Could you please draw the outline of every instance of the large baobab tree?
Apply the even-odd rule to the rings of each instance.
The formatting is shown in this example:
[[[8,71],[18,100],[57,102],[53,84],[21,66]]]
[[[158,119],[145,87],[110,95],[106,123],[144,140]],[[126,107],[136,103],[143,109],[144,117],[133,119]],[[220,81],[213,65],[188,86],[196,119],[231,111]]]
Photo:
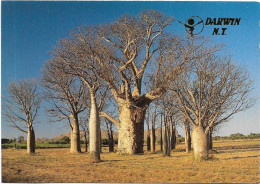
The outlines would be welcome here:
[[[85,110],[86,108],[85,104],[88,99],[88,91],[86,87],[78,78],[73,75],[66,73],[66,67],[55,60],[51,60],[46,62],[42,71],[42,84],[45,88],[45,98],[51,105],[46,108],[50,116],[54,118],[55,121],[66,119],[69,123],[71,128],[71,142],[70,153],[77,153],[81,152],[80,143],[79,118],[79,114]]]
[[[24,80],[16,82],[11,82],[7,88],[8,96],[3,99],[4,106],[3,107],[3,113],[7,121],[11,122],[13,127],[27,134],[27,153],[31,154],[35,153],[35,134],[33,126],[38,115],[42,98],[41,94],[38,90],[38,86],[36,80],[32,79],[30,80]],[[27,130],[23,129],[27,127]]]
[[[172,91],[176,97],[178,103],[178,107],[182,112],[188,122],[193,125],[192,137],[192,141],[194,152],[196,158],[207,158],[208,149],[207,142],[208,144],[207,136],[211,128],[216,126],[219,124],[229,120],[233,115],[241,111],[243,111],[251,107],[253,103],[252,99],[250,96],[250,92],[252,88],[252,82],[246,69],[231,63],[231,57],[223,56],[219,51],[222,47],[218,45],[213,46],[206,42],[203,42],[200,49],[193,53],[195,57],[188,67],[187,65],[186,71],[179,75],[177,79],[171,82]]]
[[[161,96],[165,89],[164,81],[168,79],[170,75],[174,75],[181,71],[181,67],[190,60],[188,54],[190,52],[189,48],[183,47],[182,42],[179,38],[166,32],[166,28],[170,25],[173,19],[171,17],[167,17],[156,11],[143,11],[140,16],[133,17],[129,16],[123,16],[112,23],[101,26],[93,27],[81,26],[74,30],[71,38],[62,40],[60,45],[54,50],[54,55],[62,62],[89,87],[93,112],[97,113],[96,96],[96,92],[99,88],[101,78],[106,83],[110,90],[112,95],[118,106],[119,121],[104,112],[101,114],[117,125],[119,133],[119,140],[118,147],[119,153],[133,154],[143,152],[144,124],[144,118],[146,110],[150,103]],[[166,69],[167,65],[171,65],[171,70],[169,69],[157,80],[149,92],[145,92],[141,89],[145,84],[145,72],[149,70],[156,72],[155,79],[158,75],[159,69],[163,63]],[[95,121],[99,118],[93,115]],[[152,61],[158,64],[151,65]]]
[[[160,66],[160,62],[164,62],[171,55],[171,63],[178,63],[175,69],[167,72],[164,77],[167,78],[168,75],[175,73],[180,70],[180,66],[188,61],[182,57],[177,58],[177,50],[180,40],[176,37],[168,35],[166,29],[171,23],[174,18],[165,16],[158,11],[144,11],[138,16],[123,16],[112,23],[100,27],[98,36],[97,38],[99,45],[95,52],[103,56],[104,62],[99,65],[105,70],[110,72],[106,76],[103,72],[101,77],[108,85],[114,98],[118,105],[119,121],[106,114],[106,117],[116,124],[119,132],[119,140],[118,147],[119,153],[134,154],[143,152],[144,126],[144,120],[146,109],[152,101],[160,97],[165,90],[164,83],[157,82],[150,91],[141,90],[149,80],[145,80],[145,72],[149,70],[149,72],[156,72]],[[158,64],[151,65],[152,62]],[[185,49],[181,51],[185,52]],[[161,60],[159,59],[161,55]]]

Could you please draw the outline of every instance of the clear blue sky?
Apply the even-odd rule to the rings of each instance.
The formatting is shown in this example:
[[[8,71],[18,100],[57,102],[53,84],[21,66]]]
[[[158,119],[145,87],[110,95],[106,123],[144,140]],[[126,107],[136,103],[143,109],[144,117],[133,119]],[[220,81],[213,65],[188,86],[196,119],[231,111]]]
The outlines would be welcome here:
[[[2,96],[6,94],[4,90],[10,81],[14,81],[27,78],[39,78],[41,69],[44,62],[50,58],[49,52],[58,40],[68,36],[72,29],[80,25],[85,25],[100,24],[110,22],[124,14],[129,14],[133,15],[138,14],[141,10],[150,9],[158,10],[162,12],[166,15],[173,16],[184,23],[191,16],[199,16],[205,21],[207,17],[236,17],[241,19],[239,26],[227,26],[226,36],[211,36],[214,27],[222,27],[220,26],[205,26],[202,35],[209,36],[216,42],[221,42],[225,43],[227,51],[232,53],[234,61],[240,64],[246,64],[255,82],[255,87],[254,94],[259,97],[260,71],[260,60],[259,45],[260,37],[259,20],[260,14],[259,3],[239,2],[40,2],[8,2],[4,1],[2,4],[2,36],[2,51],[1,62],[2,66],[1,77]],[[218,134],[221,135],[227,135],[238,132],[245,134],[252,132],[260,132],[260,105],[259,100],[253,108],[245,112],[237,114],[232,120],[221,127]],[[44,122],[35,126],[36,137],[52,137],[58,134],[70,131],[61,124],[52,124]],[[2,130],[2,136],[7,138],[16,137],[23,134],[9,127],[7,122],[2,120],[1,124]],[[171,27],[173,32],[180,35],[186,35],[185,30],[183,26],[175,21]],[[45,114],[42,113],[40,119],[43,122]]]

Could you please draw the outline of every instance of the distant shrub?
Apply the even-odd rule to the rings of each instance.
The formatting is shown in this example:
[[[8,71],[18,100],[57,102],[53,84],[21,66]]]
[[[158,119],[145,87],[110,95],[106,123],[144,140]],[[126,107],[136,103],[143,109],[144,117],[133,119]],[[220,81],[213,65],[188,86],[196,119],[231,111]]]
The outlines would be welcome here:
[[[247,138],[250,139],[260,138],[260,134],[252,133],[248,135]]]
[[[223,138],[220,136],[217,136],[213,137],[213,140],[218,141],[216,140],[221,140]]]
[[[235,133],[237,134],[232,134],[228,137],[231,137],[229,138],[233,140],[238,139],[244,139],[245,137],[246,136],[240,133]]]
[[[234,134],[229,135],[231,136],[226,136],[220,137],[222,136],[217,136],[213,137],[213,140],[229,140],[244,139],[255,139],[260,138],[260,134],[254,133],[250,133],[250,134],[246,136],[240,133],[236,133]]]
[[[26,149],[27,147],[27,145],[25,144],[2,144],[1,147],[2,149],[6,149],[15,148],[16,147],[18,149]]]

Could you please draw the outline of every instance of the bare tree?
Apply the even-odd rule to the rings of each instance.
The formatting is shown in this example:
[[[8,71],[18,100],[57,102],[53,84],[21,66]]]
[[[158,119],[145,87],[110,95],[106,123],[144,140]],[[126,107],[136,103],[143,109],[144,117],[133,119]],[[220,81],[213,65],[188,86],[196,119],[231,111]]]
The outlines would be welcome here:
[[[66,67],[65,67],[55,60],[51,60],[45,63],[44,67],[42,71],[42,84],[45,88],[45,94],[46,100],[52,105],[48,107],[47,106],[49,115],[55,119],[55,121],[60,121],[64,119],[68,119],[69,124],[71,128],[71,142],[70,153],[77,153],[81,152],[80,143],[79,118],[79,113],[83,112],[86,108],[85,104],[88,99],[87,89],[85,85],[76,77],[70,74],[66,73]]]
[[[172,91],[176,97],[178,106],[189,123],[193,125],[192,138],[194,153],[196,158],[206,158],[208,153],[207,146],[208,141],[207,136],[211,128],[216,126],[221,123],[228,121],[233,115],[241,111],[243,111],[249,108],[253,105],[253,101],[250,97],[250,92],[252,89],[252,82],[247,71],[244,67],[237,66],[231,62],[231,58],[227,56],[222,56],[218,55],[218,51],[221,50],[221,46],[217,45],[213,46],[206,42],[200,42],[200,47],[196,52],[192,52],[193,58],[186,71],[179,75],[177,80],[172,80]]]
[[[152,101],[160,97],[165,90],[163,83],[157,82],[149,92],[144,92],[142,89],[145,84],[145,73],[150,66],[150,70],[156,71],[160,66],[158,55],[162,56],[167,52],[173,53],[176,52],[176,46],[180,43],[177,37],[167,36],[165,29],[170,25],[173,19],[170,17],[163,16],[160,12],[154,11],[143,11],[140,16],[134,17],[128,16],[124,16],[118,19],[113,23],[100,27],[99,34],[100,46],[97,51],[103,53],[107,59],[105,61],[106,65],[100,67],[110,70],[109,75],[104,75],[100,76],[105,80],[109,87],[114,98],[118,105],[119,117],[119,121],[106,114],[107,119],[108,118],[118,126],[119,138],[118,148],[120,153],[134,154],[143,152],[144,126],[144,120],[146,109]],[[174,73],[181,68],[177,67],[163,77],[167,78],[167,75]],[[151,62],[156,60],[156,64],[152,68]],[[178,66],[180,66],[187,61],[186,60],[182,60]],[[160,61],[163,62],[166,60],[161,59]],[[176,60],[172,60],[174,63]]]
[[[37,117],[40,108],[40,104],[42,100],[42,96],[38,90],[38,86],[36,80],[33,79],[29,80],[24,80],[16,82],[11,82],[7,88],[8,96],[2,100],[4,100],[3,113],[7,121],[11,122],[13,127],[27,134],[27,153],[31,154],[35,153],[35,134],[33,126]],[[27,128],[27,130],[24,129]]]
[[[182,42],[179,38],[170,34],[165,31],[166,27],[170,25],[173,19],[171,17],[167,17],[156,11],[144,11],[138,17],[124,16],[118,19],[114,22],[103,26],[91,27],[80,26],[72,32],[72,38],[62,40],[60,45],[55,50],[56,57],[67,66],[71,69],[72,73],[80,77],[89,88],[93,110],[93,115],[95,122],[99,121],[96,115],[97,107],[94,103],[97,91],[100,87],[100,78],[105,81],[111,92],[118,106],[119,121],[112,117],[107,113],[104,112],[100,115],[105,117],[115,124],[116,124],[119,132],[119,138],[118,149],[120,153],[133,154],[143,152],[144,124],[145,111],[151,102],[160,97],[165,90],[165,84],[164,80],[168,79],[170,75],[176,75],[181,71],[181,67],[190,60],[185,55],[191,51],[184,48],[178,49]],[[145,85],[145,73],[153,60],[157,62],[154,66],[149,69],[156,71],[155,80],[156,81],[149,92],[143,92],[141,87]],[[157,80],[160,72],[160,67],[163,63],[165,70],[164,75],[160,75],[160,80]],[[173,66],[166,71],[167,65]]]
[[[90,108],[89,131],[89,147],[90,157],[96,161],[100,161],[100,148],[101,144],[100,135],[100,123],[99,112],[103,106],[105,102],[103,99],[106,97],[107,88],[104,85],[100,79],[99,75],[104,71],[100,68],[99,63],[103,63],[102,57],[98,55],[94,52],[95,47],[95,36],[97,32],[97,29],[92,27],[87,27],[84,31],[84,35],[81,28],[75,30],[71,33],[72,37],[61,40],[56,48],[53,49],[52,55],[55,59],[61,66],[66,67],[66,73],[76,76],[87,86],[89,93],[91,107]]]

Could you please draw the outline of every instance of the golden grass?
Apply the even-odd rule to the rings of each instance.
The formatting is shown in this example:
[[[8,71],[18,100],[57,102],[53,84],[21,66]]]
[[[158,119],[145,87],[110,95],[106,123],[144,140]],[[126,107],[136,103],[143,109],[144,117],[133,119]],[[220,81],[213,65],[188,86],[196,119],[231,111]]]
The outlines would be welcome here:
[[[188,154],[183,151],[184,144],[177,145],[177,149],[171,153],[172,157],[163,157],[160,152],[153,154],[146,152],[142,155],[120,155],[116,153],[108,153],[105,147],[101,156],[102,162],[98,163],[92,163],[88,155],[84,153],[80,154],[70,154],[68,148],[54,149],[37,149],[35,156],[30,156],[26,154],[26,150],[16,150],[10,149],[6,150],[2,150],[2,182],[21,182],[26,183],[31,182],[35,183],[40,182],[70,182],[113,183],[180,183],[184,182],[189,183],[253,183],[260,183],[259,169],[260,153],[259,146],[260,140],[243,140],[241,141],[220,141],[213,143],[219,150],[213,152],[213,159],[199,162],[193,159],[192,153]]]

